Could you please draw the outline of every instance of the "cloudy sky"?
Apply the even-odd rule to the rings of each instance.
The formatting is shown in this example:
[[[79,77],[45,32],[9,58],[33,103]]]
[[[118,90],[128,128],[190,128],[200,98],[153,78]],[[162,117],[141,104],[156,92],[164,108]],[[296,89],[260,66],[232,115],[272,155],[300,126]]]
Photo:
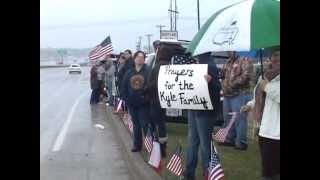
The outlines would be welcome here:
[[[170,29],[170,21],[168,11],[170,4],[170,0],[41,0],[40,3],[40,43],[41,47],[66,48],[90,48],[101,42],[106,36],[110,35],[114,47],[116,52],[122,51],[127,48],[134,49],[139,35],[142,36],[142,46],[147,44],[147,39],[145,34],[153,34],[151,40],[159,39],[159,30],[155,25],[160,24],[166,25],[165,29]],[[197,0],[177,0],[177,4],[179,13],[177,24],[177,28],[179,35],[179,39],[191,40],[197,31]],[[242,0],[200,0],[200,10],[201,24],[215,12],[220,9],[226,6]]]

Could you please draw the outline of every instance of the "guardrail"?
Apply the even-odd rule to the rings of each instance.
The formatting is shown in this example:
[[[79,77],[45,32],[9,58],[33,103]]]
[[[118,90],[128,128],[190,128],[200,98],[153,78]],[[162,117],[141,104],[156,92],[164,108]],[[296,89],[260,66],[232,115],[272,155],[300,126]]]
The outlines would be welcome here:
[[[67,67],[70,65],[40,65],[40,68],[56,68]]]

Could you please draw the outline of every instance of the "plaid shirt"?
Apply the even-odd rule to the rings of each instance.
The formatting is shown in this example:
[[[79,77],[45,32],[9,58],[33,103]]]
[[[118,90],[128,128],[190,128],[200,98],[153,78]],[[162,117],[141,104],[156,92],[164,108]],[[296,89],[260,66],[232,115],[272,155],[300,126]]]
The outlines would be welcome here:
[[[250,93],[250,84],[252,79],[253,73],[253,65],[252,61],[247,58],[238,58],[234,61],[233,62],[230,58],[228,61],[224,66],[223,69],[224,79],[222,83],[223,90],[224,96],[233,96],[241,94],[246,94]]]

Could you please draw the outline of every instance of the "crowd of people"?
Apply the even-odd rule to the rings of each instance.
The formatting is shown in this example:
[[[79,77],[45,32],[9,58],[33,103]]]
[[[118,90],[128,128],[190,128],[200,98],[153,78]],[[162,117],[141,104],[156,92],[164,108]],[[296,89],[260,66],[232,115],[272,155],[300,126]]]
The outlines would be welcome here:
[[[210,152],[213,128],[219,115],[219,108],[223,109],[224,127],[228,126],[230,122],[230,113],[236,112],[237,116],[227,135],[225,142],[217,144],[224,146],[232,146],[237,150],[245,150],[248,148],[247,131],[248,122],[247,120],[248,112],[252,111],[256,119],[262,163],[262,180],[273,180],[280,179],[280,47],[274,47],[272,50],[268,63],[252,91],[252,84],[254,81],[254,67],[251,58],[241,57],[235,52],[228,52],[229,58],[227,62],[222,69],[222,82],[219,81],[220,73],[210,53],[207,53],[193,57],[198,64],[208,64],[207,74],[204,78],[208,83],[209,93],[213,106],[213,110],[188,110],[188,142],[186,166],[184,173],[184,178],[188,180],[195,179],[195,172],[198,160],[198,152],[200,148],[202,166],[204,176],[208,175],[208,170],[210,159]],[[133,143],[132,152],[141,152],[143,144],[143,136],[146,136],[148,131],[152,132],[154,139],[160,143],[161,156],[166,158],[166,149],[168,137],[166,129],[165,116],[165,109],[161,108],[159,100],[157,83],[160,66],[171,61],[172,53],[168,53],[168,47],[161,45],[160,41],[154,41],[153,45],[155,52],[155,56],[146,65],[146,54],[142,51],[136,51],[133,55],[130,50],[125,50],[116,61],[111,61],[109,55],[104,61],[96,62],[91,69],[91,86],[92,92],[90,104],[106,103],[111,106],[116,106],[118,98],[122,99],[125,103],[127,110],[131,117],[133,124]],[[220,103],[221,89],[224,93],[223,108]]]

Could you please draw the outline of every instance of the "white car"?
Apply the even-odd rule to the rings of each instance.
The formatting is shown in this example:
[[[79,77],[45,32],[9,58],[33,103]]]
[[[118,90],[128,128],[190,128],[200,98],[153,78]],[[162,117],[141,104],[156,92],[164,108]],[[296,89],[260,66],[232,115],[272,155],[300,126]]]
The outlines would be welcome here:
[[[68,67],[69,74],[73,73],[77,73],[81,74],[81,68],[79,64],[71,64],[69,68]]]

